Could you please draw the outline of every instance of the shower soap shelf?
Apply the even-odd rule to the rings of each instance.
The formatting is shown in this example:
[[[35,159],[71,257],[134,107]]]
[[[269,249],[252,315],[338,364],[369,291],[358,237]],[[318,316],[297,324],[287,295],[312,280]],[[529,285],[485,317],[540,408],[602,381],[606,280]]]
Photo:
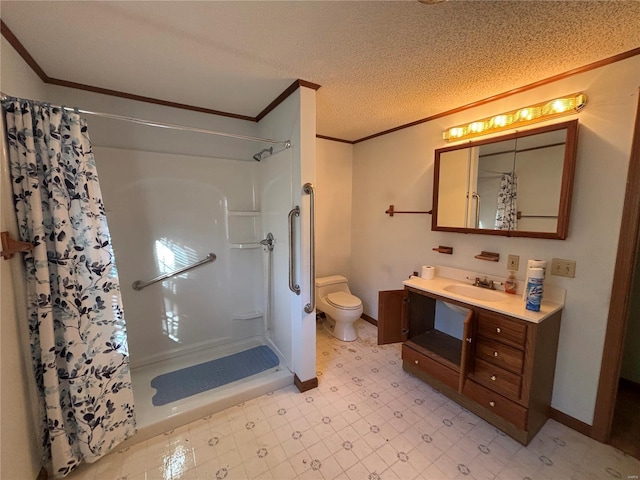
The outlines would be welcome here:
[[[251,217],[260,216],[262,212],[258,211],[227,211],[228,216],[238,216]]]
[[[255,243],[251,242],[247,242],[245,243],[230,243],[230,247],[228,248],[235,249],[257,249],[261,247],[260,243],[256,242]]]
[[[251,320],[261,318],[264,316],[263,312],[258,310],[255,310],[251,311],[234,313],[232,316],[233,320]]]
[[[259,218],[262,212],[253,210],[227,210],[228,226],[228,238],[231,249],[257,249],[261,247],[257,236]]]

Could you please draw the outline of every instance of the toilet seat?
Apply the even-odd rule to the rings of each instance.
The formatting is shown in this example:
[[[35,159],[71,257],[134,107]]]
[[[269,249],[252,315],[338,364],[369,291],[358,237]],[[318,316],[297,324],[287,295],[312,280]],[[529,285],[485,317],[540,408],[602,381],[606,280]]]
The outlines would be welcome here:
[[[326,300],[328,304],[333,306],[339,309],[346,310],[356,310],[362,306],[361,300],[357,297],[346,292],[341,291],[339,292],[334,292],[327,295]]]

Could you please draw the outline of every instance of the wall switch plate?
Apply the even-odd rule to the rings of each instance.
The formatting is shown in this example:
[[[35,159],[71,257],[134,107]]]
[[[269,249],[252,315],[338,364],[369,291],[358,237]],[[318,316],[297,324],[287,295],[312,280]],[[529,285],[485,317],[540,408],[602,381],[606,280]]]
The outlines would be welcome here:
[[[554,275],[567,277],[571,278],[575,278],[576,261],[572,260],[553,258],[551,265],[551,274]]]
[[[513,271],[517,271],[519,268],[519,256],[517,255],[510,255],[512,254],[508,255],[507,264],[507,270]]]

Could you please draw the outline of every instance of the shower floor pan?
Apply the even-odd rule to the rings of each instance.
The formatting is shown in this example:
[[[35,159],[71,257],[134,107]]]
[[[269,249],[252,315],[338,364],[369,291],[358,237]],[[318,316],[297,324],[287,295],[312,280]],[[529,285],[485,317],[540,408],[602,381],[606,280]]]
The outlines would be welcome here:
[[[286,366],[286,361],[270,341],[263,338],[253,338],[231,344],[195,352],[136,368],[131,370],[138,433],[125,443],[136,443],[251,399],[278,389],[293,383],[293,374]],[[255,375],[160,406],[153,406],[152,399],[157,390],[151,387],[151,380],[160,375],[203,363],[253,348],[262,345],[268,345],[281,361],[278,366]]]

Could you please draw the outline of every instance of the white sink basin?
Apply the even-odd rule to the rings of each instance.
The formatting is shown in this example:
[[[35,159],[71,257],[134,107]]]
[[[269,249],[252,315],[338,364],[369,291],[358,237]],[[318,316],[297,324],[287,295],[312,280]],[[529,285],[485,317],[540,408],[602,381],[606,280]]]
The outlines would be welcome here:
[[[444,287],[444,290],[451,293],[479,300],[490,302],[496,302],[505,300],[505,293],[500,292],[470,285],[457,284],[453,284]]]

